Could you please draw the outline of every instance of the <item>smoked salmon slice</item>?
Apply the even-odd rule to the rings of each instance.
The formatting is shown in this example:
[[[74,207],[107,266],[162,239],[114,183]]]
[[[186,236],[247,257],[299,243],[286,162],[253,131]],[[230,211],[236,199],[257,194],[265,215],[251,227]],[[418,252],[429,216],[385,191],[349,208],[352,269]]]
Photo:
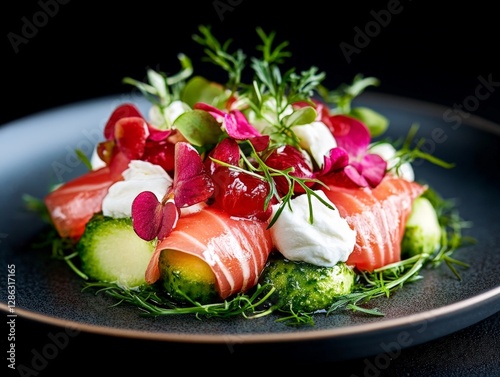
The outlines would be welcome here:
[[[160,278],[159,257],[162,250],[168,249],[181,251],[199,257],[211,267],[216,277],[217,286],[220,297],[224,299],[234,294],[246,291],[256,285],[261,272],[273,247],[270,233],[267,229],[267,223],[256,220],[232,217],[224,211],[210,207],[206,207],[201,210],[180,217],[175,228],[170,235],[159,242],[147,268],[145,277],[147,283],[152,284]]]
[[[128,166],[130,160],[121,153],[117,153],[109,165],[88,172],[62,184],[48,194],[44,199],[44,203],[47,208],[49,214],[52,222],[60,237],[65,238],[70,238],[77,240],[83,235],[87,223],[94,214],[102,211],[102,201],[107,194],[110,187],[116,182],[123,179],[122,173]]]
[[[355,266],[360,271],[371,272],[375,269],[401,260],[401,242],[404,235],[405,226],[412,209],[413,201],[426,190],[426,186],[400,178],[391,176],[386,176],[379,185],[372,189],[368,188],[348,188],[331,185],[323,189],[327,197],[335,204],[341,215],[357,233],[355,248],[345,263]]]
[[[85,229],[87,223],[94,214],[101,211],[102,207],[102,202],[107,193],[109,188],[116,180],[110,173],[110,168],[108,166],[95,170],[91,171],[73,180],[67,182],[48,194],[44,199],[45,204],[51,217],[52,222],[59,235],[64,238],[80,239]]]

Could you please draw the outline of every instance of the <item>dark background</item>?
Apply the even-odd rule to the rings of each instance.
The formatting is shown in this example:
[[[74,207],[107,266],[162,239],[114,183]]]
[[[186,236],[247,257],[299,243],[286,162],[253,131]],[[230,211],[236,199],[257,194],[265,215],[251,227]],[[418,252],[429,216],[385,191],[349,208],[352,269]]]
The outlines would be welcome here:
[[[257,54],[254,48],[259,41],[255,30],[258,25],[266,31],[276,31],[278,42],[288,40],[293,56],[286,63],[301,70],[314,65],[327,73],[325,84],[332,89],[340,83],[350,82],[356,73],[379,78],[382,86],[369,90],[400,95],[441,104],[447,107],[462,103],[474,95],[480,76],[500,83],[497,13],[493,6],[479,2],[438,6],[436,2],[403,0],[361,2],[357,1],[324,3],[313,0],[299,3],[239,0],[179,1],[162,3],[145,0],[128,3],[111,1],[103,2],[68,0],[29,0],[9,4],[9,10],[2,10],[2,106],[0,124],[42,110],[77,101],[132,90],[121,81],[127,75],[141,80],[149,67],[173,74],[180,68],[176,56],[181,51],[192,59],[196,72],[211,78],[226,78],[217,67],[200,61],[203,49],[190,38],[200,24],[211,25],[215,35],[222,41],[232,37],[232,48],[241,48],[250,56]],[[500,123],[500,96],[498,83],[490,96],[473,109],[472,113]],[[358,49],[347,60],[340,47],[341,43]],[[368,40],[355,39],[359,29],[368,33]]]
[[[1,13],[2,40],[1,49],[2,64],[0,125],[47,109],[83,100],[131,91],[131,87],[121,83],[124,76],[143,79],[147,68],[159,69],[171,75],[180,69],[176,56],[181,51],[192,59],[196,72],[209,78],[219,78],[220,73],[211,65],[200,61],[202,49],[190,38],[200,24],[211,25],[215,35],[223,41],[232,37],[234,48],[241,48],[249,55],[257,54],[253,47],[258,43],[255,27],[277,32],[277,41],[288,40],[293,55],[287,63],[301,70],[314,65],[327,73],[325,84],[331,88],[351,80],[358,73],[379,78],[382,85],[369,91],[398,95],[452,107],[456,105],[477,104],[471,113],[500,124],[500,75],[497,13],[493,6],[476,1],[449,5],[427,1],[326,2],[308,1],[299,3],[262,1],[214,1],[156,2],[145,0],[127,3],[114,1],[100,2],[84,1],[29,0],[5,6]],[[499,314],[477,326],[403,352],[382,375],[444,376],[498,375],[498,338]],[[96,371],[103,365],[127,367],[167,363],[168,355],[162,355],[158,348],[133,341],[86,335],[63,352],[40,376],[65,375],[71,370]],[[58,330],[19,319],[17,327],[20,337],[18,355],[30,355],[30,350],[45,345],[47,333]],[[339,375],[339,368],[344,368],[344,375],[363,375],[366,359],[360,359],[332,365],[331,373]],[[491,83],[489,97],[472,103],[479,85],[484,85],[483,79]],[[355,41],[359,29],[373,33],[364,46]],[[340,44],[348,44],[359,49],[347,61]],[[265,371],[261,361],[253,360],[247,365],[256,371]],[[224,360],[214,360],[213,368],[224,367]],[[187,371],[194,366],[181,363]],[[384,17],[385,26],[375,17]],[[165,375],[174,373],[166,366]],[[116,350],[119,356],[111,356]],[[229,373],[237,373],[242,367]]]

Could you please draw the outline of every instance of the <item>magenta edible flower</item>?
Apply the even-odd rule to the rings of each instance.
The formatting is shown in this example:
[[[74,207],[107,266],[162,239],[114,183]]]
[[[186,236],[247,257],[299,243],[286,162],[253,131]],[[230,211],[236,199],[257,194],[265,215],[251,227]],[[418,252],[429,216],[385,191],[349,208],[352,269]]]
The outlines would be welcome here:
[[[132,220],[135,232],[144,240],[162,239],[168,236],[175,227],[179,217],[181,208],[190,206],[204,201],[211,197],[214,191],[214,184],[206,170],[200,155],[193,146],[185,142],[177,142],[175,146],[175,171],[172,185],[160,203],[157,198],[151,191],[144,191],[135,198],[132,204]]]
[[[139,194],[132,203],[132,218],[134,229],[138,236],[145,240],[149,241],[155,238],[162,239],[170,234],[175,227],[180,214],[171,196],[167,196],[166,200],[159,202],[155,194],[150,191],[144,191]]]
[[[200,155],[192,145],[186,142],[177,142],[175,148],[176,164],[172,188],[174,195],[176,206],[180,208],[190,206],[194,204],[202,202],[206,200],[212,195],[214,188],[212,180],[205,167]]]
[[[229,136],[237,140],[249,140],[252,144],[257,152],[264,150],[268,146],[270,138],[268,135],[263,135],[252,126],[241,111],[234,109],[226,112],[205,103],[198,103],[194,105],[194,109],[204,110],[210,113],[218,122],[223,123],[226,131]]]
[[[385,175],[387,166],[387,163],[380,155],[368,153],[368,149],[371,139],[370,133],[368,129],[361,121],[345,115],[336,115],[331,117],[332,122],[337,124],[336,128],[343,131],[336,134],[337,147],[332,149],[328,157],[325,157],[324,167],[319,175],[330,182],[342,185],[355,185],[361,187],[369,187],[374,188],[379,184]]]

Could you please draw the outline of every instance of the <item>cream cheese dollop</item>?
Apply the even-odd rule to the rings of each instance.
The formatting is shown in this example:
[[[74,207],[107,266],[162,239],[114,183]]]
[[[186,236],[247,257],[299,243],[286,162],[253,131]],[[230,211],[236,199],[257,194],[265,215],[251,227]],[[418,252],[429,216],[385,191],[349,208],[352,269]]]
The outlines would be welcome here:
[[[301,147],[309,153],[319,167],[322,168],[324,163],[324,157],[328,155],[331,149],[337,147],[337,143],[332,133],[326,124],[320,121],[315,121],[309,124],[293,126],[292,130],[299,139]]]
[[[149,191],[153,192],[160,202],[172,184],[172,179],[161,166],[153,164],[149,162],[140,160],[132,160],[129,164],[127,169],[122,173],[124,180],[117,182],[110,186],[107,194],[104,198],[102,204],[102,209],[103,215],[118,218],[131,217],[131,209],[132,203],[138,194],[144,191]]]
[[[356,233],[341,216],[337,208],[326,196],[323,191],[319,190],[314,192],[323,200],[331,205],[334,209],[329,208],[313,195],[310,196],[313,214],[313,222],[309,223],[309,205],[307,195],[303,194],[291,200],[291,208],[286,206],[270,229],[273,242],[278,251],[289,260],[306,262],[320,266],[330,267],[340,262],[345,262],[354,249],[356,238]],[[278,209],[278,205],[273,205],[273,216]]]

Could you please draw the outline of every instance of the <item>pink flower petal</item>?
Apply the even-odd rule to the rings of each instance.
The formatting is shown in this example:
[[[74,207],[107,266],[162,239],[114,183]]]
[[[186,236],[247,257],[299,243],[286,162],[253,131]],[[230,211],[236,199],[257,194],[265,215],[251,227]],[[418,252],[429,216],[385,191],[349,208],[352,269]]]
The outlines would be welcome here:
[[[344,172],[347,177],[353,182],[357,185],[361,187],[365,187],[369,186],[368,182],[366,180],[363,176],[354,166],[350,165],[349,165],[344,168]]]
[[[356,119],[345,115],[335,115],[336,121],[342,122],[344,128],[344,133],[340,135],[335,134],[335,138],[337,142],[337,146],[345,149],[352,159],[365,154],[371,140],[371,136],[368,128],[363,123]]]
[[[169,235],[176,226],[178,220],[180,215],[180,211],[177,207],[173,199],[169,199],[163,206],[161,220],[157,236],[159,240],[161,240]]]
[[[376,154],[366,154],[360,163],[362,167],[362,174],[363,176],[371,187],[376,187],[382,180],[385,175],[387,167],[387,162],[380,156]]]
[[[267,148],[269,144],[270,138],[268,135],[263,135],[259,132],[250,124],[246,118],[243,113],[238,110],[232,110],[225,118],[225,129],[229,136],[237,140],[249,140],[252,144],[256,151],[259,152]]]
[[[147,241],[153,240],[158,234],[158,232],[162,223],[162,206],[153,192],[149,191],[143,191],[134,200],[131,207],[133,228],[138,236]]]
[[[331,115],[327,112],[322,115],[322,121],[328,126],[335,138],[340,137],[347,135],[350,131],[350,119],[343,115],[334,114],[336,115]]]
[[[349,161],[349,157],[347,153],[343,148],[335,147],[330,150],[329,155],[324,157],[324,165],[322,169],[321,174],[326,174],[326,173],[342,169],[348,165]]]
[[[194,176],[177,182],[174,188],[174,193],[176,205],[180,208],[190,206],[194,204],[202,202],[210,198],[214,191],[214,184],[211,177],[206,174],[199,174],[201,175]]]
[[[227,133],[231,138],[238,140],[250,140],[257,152],[262,151],[268,146],[270,138],[269,136],[260,134],[248,121],[242,112],[236,109],[232,110],[227,113],[217,108],[205,103],[196,103],[192,108],[202,110],[209,112],[219,122],[224,122],[224,126]]]
[[[201,102],[194,104],[193,109],[197,109],[205,111],[210,113],[216,120],[221,122],[223,119],[226,113],[223,111],[211,105]]]
[[[214,184],[207,172],[200,156],[196,149],[188,143],[184,142],[177,142],[175,148],[175,170],[173,184],[174,195],[176,204],[179,208],[192,205],[203,201],[209,198],[212,194],[214,190]]]
[[[225,115],[225,125],[226,131],[230,137],[239,140],[244,140],[259,136],[261,135],[248,121],[244,115],[238,110],[233,110],[229,113]]]
[[[204,172],[204,166],[202,162],[201,158],[198,152],[192,145],[187,142],[178,142],[175,146],[175,161],[176,163],[175,168],[174,183],[180,181],[185,180]]]
[[[166,139],[172,132],[172,130],[161,130],[148,124],[149,128],[150,136],[149,134],[148,140],[155,141],[161,141]]]

